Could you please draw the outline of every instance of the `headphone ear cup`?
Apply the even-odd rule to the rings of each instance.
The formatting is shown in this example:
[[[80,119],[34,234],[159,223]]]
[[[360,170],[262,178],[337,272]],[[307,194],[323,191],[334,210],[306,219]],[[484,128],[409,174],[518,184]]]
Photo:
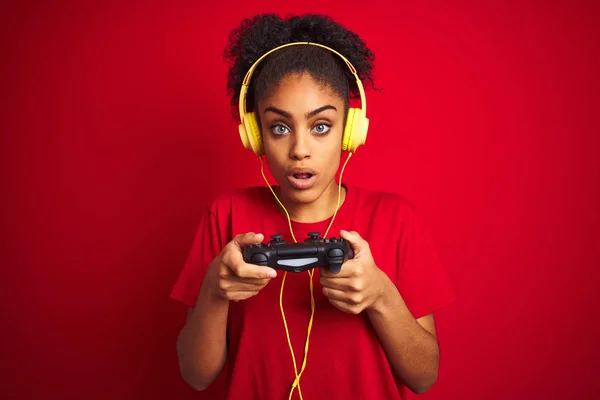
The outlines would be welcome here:
[[[261,156],[263,153],[262,138],[255,112],[244,114],[243,123],[239,125],[240,136],[243,144],[246,149],[251,150],[258,156]]]
[[[244,121],[241,121],[243,122],[239,124],[239,132],[242,143],[245,149],[250,150],[251,148],[249,140]]]
[[[364,110],[357,108],[349,108],[346,124],[342,140],[342,150],[346,151],[353,152],[360,146],[365,144],[368,129],[369,121],[366,117]]]
[[[352,139],[352,132],[354,128],[354,116],[356,109],[354,108],[349,108],[348,111],[346,122],[342,139],[342,151],[349,151],[350,142]]]

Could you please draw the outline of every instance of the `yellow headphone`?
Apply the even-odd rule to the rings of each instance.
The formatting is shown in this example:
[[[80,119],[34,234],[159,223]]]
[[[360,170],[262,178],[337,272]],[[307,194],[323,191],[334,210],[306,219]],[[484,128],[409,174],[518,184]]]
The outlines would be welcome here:
[[[335,50],[321,44],[310,42],[293,42],[275,48],[267,52],[256,61],[247,72],[242,84],[239,99],[239,112],[241,122],[239,126],[239,131],[241,139],[245,148],[252,151],[259,157],[264,154],[260,129],[255,112],[246,113],[246,101],[247,93],[251,77],[258,64],[268,55],[282,48],[294,45],[314,45],[328,50],[336,54],[346,63],[354,77],[360,93],[361,103],[361,108],[349,108],[342,140],[342,150],[353,153],[357,148],[365,143],[368,129],[369,121],[366,116],[366,101],[363,87],[355,69],[348,59]]]

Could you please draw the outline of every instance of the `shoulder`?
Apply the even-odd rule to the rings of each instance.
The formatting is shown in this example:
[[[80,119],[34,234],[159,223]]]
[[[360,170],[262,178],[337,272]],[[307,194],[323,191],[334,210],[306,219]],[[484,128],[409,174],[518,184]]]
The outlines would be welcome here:
[[[257,186],[249,186],[251,187],[234,188],[223,191],[211,197],[208,203],[208,209],[214,215],[226,213],[231,213],[233,209],[249,209],[259,207],[268,195],[269,189],[265,187]]]
[[[403,194],[398,192],[394,192],[390,190],[368,188],[360,186],[352,185],[348,189],[354,191],[354,207],[359,210],[372,209],[380,211],[392,211],[396,214],[411,214],[415,212],[416,208],[415,204]]]
[[[353,213],[353,218],[357,227],[365,231],[377,232],[377,237],[395,238],[400,241],[408,235],[416,234],[415,229],[418,230],[421,223],[420,221],[418,208],[415,203],[405,195],[401,193],[386,189],[374,189],[363,187],[350,186],[349,190],[354,190],[353,203],[350,211]]]

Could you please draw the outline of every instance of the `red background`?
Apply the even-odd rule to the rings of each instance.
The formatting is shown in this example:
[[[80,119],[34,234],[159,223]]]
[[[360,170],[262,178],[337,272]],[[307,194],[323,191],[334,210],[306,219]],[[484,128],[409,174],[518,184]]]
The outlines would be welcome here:
[[[183,384],[176,365],[175,340],[187,310],[167,297],[186,257],[198,221],[200,205],[224,188],[261,183],[258,160],[242,148],[225,90],[226,67],[221,58],[229,30],[242,18],[264,11],[287,12],[317,11],[329,14],[360,33],[376,54],[376,83],[383,91],[367,91],[371,127],[367,143],[348,164],[345,180],[403,193],[418,205],[431,230],[458,296],[457,302],[437,316],[443,356],[439,381],[423,399],[598,399],[598,289],[600,264],[599,207],[599,44],[597,3],[576,1],[530,2],[463,1],[348,4],[342,1],[310,1],[288,6],[277,0],[255,2],[128,2],[124,4],[101,2],[15,2],[2,6],[2,139],[0,163],[2,174],[2,307],[0,397],[7,399],[147,399],[204,398]]]

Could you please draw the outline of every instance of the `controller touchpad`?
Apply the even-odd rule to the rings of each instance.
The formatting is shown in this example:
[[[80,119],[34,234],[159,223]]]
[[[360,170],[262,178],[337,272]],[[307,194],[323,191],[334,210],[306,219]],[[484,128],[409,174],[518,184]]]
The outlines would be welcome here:
[[[291,266],[293,267],[309,265],[309,264],[314,263],[318,261],[318,257],[310,257],[310,258],[288,259],[282,259],[277,261],[278,266],[279,265],[286,266]]]

